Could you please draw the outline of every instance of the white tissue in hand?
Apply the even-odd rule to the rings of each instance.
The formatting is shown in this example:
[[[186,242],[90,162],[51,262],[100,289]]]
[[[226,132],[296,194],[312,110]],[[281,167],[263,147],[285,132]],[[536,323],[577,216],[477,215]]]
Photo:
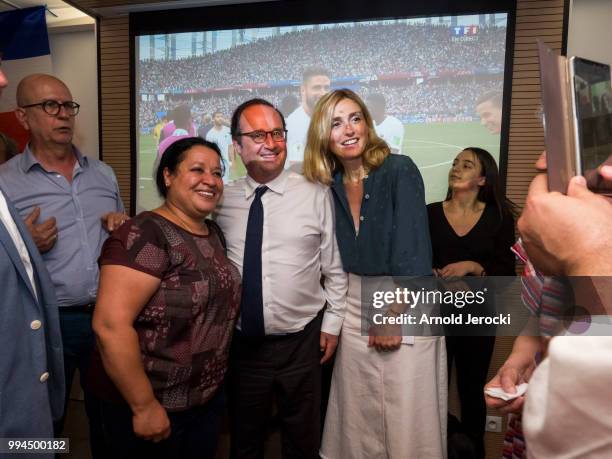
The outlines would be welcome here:
[[[510,401],[515,399],[525,394],[527,390],[528,383],[522,383],[516,387],[516,393],[512,393],[506,392],[500,387],[495,387],[486,389],[485,392],[488,395],[492,397],[502,399],[505,401]]]

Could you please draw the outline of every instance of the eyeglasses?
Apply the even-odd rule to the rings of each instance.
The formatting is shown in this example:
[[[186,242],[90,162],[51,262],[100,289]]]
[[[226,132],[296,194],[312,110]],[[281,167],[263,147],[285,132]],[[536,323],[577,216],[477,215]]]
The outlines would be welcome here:
[[[270,131],[258,130],[249,132],[236,134],[239,136],[246,136],[252,139],[255,143],[260,144],[264,143],[268,135],[269,134],[274,142],[282,142],[286,140],[287,133],[287,129],[274,129]]]
[[[56,116],[60,113],[62,106],[68,116],[75,116],[79,113],[80,105],[73,101],[68,101],[61,103],[55,100],[43,100],[42,102],[21,106],[19,108],[27,108],[39,106],[42,108],[45,113],[51,116]]]

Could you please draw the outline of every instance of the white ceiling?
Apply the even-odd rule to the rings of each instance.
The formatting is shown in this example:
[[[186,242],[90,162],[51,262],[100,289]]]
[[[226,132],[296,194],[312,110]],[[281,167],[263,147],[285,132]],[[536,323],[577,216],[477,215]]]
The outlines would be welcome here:
[[[0,12],[9,11],[36,6],[46,5],[47,9],[46,18],[49,30],[60,27],[94,24],[95,20],[86,14],[61,0],[0,0]]]
[[[47,9],[46,20],[50,32],[59,31],[60,27],[64,31],[66,27],[92,26],[96,22],[93,18],[67,3],[61,0],[0,0],[0,12],[7,11],[35,6],[46,5]],[[115,6],[91,8],[90,12],[101,17],[107,17],[139,12],[205,6],[246,3],[255,3],[263,0],[151,0],[146,3],[137,2],[133,3],[126,0]],[[78,0],[71,2],[78,5]],[[265,0],[269,1],[280,1],[278,0]]]
[[[248,3],[255,3],[263,1],[280,1],[278,0],[171,0],[152,0],[147,3],[132,3],[127,0],[120,5],[108,7],[102,7],[94,8],[93,11],[100,16],[113,16],[131,13],[164,10],[209,6],[235,4]]]

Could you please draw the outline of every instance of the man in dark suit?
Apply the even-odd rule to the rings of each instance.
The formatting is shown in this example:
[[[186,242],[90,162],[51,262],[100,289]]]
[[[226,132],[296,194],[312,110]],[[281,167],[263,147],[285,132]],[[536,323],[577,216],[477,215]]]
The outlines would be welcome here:
[[[57,305],[54,288],[38,250],[18,213],[5,196],[4,191],[0,189],[0,330],[0,438],[53,438],[53,420],[60,417],[63,412],[65,383],[64,379],[62,347]],[[0,94],[8,82],[0,68]],[[54,456],[50,454],[36,454],[32,456],[37,458]]]

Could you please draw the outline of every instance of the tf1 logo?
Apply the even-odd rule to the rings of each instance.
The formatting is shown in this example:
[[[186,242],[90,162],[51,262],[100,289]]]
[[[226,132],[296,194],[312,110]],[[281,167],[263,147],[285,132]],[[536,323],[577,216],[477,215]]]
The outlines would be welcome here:
[[[474,26],[455,26],[451,27],[452,36],[456,37],[469,36],[474,36],[478,34],[478,26],[472,25]]]

